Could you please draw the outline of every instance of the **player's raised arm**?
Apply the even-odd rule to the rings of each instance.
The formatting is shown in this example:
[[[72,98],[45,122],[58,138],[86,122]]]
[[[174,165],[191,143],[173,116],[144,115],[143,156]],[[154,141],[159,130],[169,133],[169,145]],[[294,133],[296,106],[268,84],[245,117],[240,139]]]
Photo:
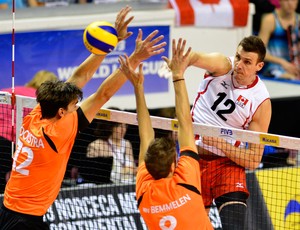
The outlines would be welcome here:
[[[83,88],[89,81],[97,70],[102,62],[106,56],[107,55],[99,55],[91,54],[74,72],[70,78],[66,81],[75,83],[79,88]],[[116,18],[115,23],[115,28],[117,32],[118,36],[118,41],[120,41],[126,39],[133,34],[131,33],[133,32],[128,32],[127,29],[129,24],[133,19],[134,17],[132,16],[127,19],[126,19],[128,15],[131,10],[131,7],[127,6],[120,10]]]
[[[215,53],[192,52],[191,52],[189,56],[189,66],[194,66],[208,71],[211,75],[215,76],[219,76],[225,74],[226,74],[230,71],[232,67],[228,57],[220,53],[215,52]],[[218,62],[218,65],[214,64]]]
[[[190,113],[190,108],[188,96],[184,76],[185,69],[188,67],[189,59],[188,60],[191,50],[190,46],[186,52],[185,50],[186,45],[186,41],[180,38],[177,43],[173,38],[172,43],[172,58],[170,61],[167,57],[163,57],[168,66],[172,73],[175,95],[176,115],[179,123],[178,128],[178,140],[181,147],[188,147],[192,148],[196,153],[197,150],[194,139],[194,135],[192,121]]]
[[[136,99],[136,103],[138,123],[140,140],[139,165],[144,162],[144,157],[149,145],[155,136],[154,131],[152,127],[150,116],[146,103],[144,92],[144,76],[142,70],[142,62],[139,66],[138,73],[135,73],[131,65],[127,56],[125,58],[119,57],[119,61],[121,65],[121,70],[127,77],[130,81],[134,87],[134,90]]]
[[[81,107],[86,117],[91,122],[95,115],[98,111],[119,89],[127,80],[126,76],[117,68],[108,78],[107,77],[95,93],[88,98],[82,103]],[[134,69],[143,61],[153,56],[164,52],[164,48],[163,48],[166,44],[166,42],[160,42],[165,37],[162,35],[155,37],[160,31],[156,30],[151,33],[142,41],[142,30],[140,30],[136,40],[136,45],[135,49],[129,58],[131,64]]]

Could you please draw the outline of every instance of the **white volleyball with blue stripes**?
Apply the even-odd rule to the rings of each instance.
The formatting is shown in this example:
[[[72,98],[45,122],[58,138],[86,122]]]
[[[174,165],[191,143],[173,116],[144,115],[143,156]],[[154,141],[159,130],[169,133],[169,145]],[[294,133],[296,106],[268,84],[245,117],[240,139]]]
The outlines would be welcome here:
[[[104,55],[109,53],[114,50],[114,49],[118,42],[118,38],[116,29],[114,27],[111,23],[104,21],[96,21],[88,25],[84,31],[83,37],[83,41],[86,48],[91,52],[97,55]]]

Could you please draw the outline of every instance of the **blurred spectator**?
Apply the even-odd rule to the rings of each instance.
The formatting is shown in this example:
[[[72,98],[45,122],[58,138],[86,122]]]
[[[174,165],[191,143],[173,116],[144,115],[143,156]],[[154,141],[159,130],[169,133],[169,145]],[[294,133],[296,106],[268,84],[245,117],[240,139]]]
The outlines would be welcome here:
[[[277,8],[281,7],[280,6],[279,0],[269,0],[270,3]]]
[[[280,7],[275,9],[274,11],[263,16],[259,33],[259,37],[263,40],[267,48],[267,52],[265,60],[265,65],[262,71],[262,76],[289,79],[299,79],[300,67],[298,45],[300,37],[299,36],[299,17],[296,12],[296,9],[298,4],[298,0],[279,0]]]
[[[9,177],[8,175],[12,165],[12,141],[16,142],[16,125],[12,131],[12,106],[5,104],[0,104],[0,163],[1,167],[0,174],[0,193],[3,193],[5,187],[6,181]],[[38,87],[44,82],[48,80],[56,80],[57,76],[53,73],[45,70],[41,70],[35,74],[33,78],[24,86],[15,86],[14,89],[15,95],[19,95],[31,97],[35,97],[35,92]],[[5,89],[0,89],[0,91],[5,92],[12,93],[12,88],[3,88]],[[30,109],[26,109],[22,112],[24,112],[24,116],[29,113]],[[16,120],[15,119],[14,124],[16,124]]]
[[[15,8],[20,9],[18,8],[35,7],[45,6],[48,7],[67,6],[71,4],[84,4],[92,1],[90,0],[15,0]],[[12,0],[0,0],[0,10],[3,9],[11,9],[12,7]]]
[[[23,86],[16,86],[14,87],[14,91],[15,95],[18,95],[32,97],[36,97],[35,93],[36,91],[42,83],[48,80],[56,80],[58,79],[56,75],[52,72],[46,71],[47,70],[42,70],[37,72],[31,80]],[[1,136],[10,141],[15,141],[16,131],[15,129],[13,132],[13,136],[12,133],[11,126],[12,122],[11,121],[12,117],[11,110],[12,110],[11,106],[7,106],[1,105],[0,112],[0,136]],[[12,92],[12,88],[2,88],[4,89],[0,89],[0,91],[7,92],[11,94]],[[26,111],[24,115],[24,116],[30,111]]]
[[[19,9],[21,8],[32,7],[39,6],[39,2],[36,0],[15,0],[15,8]],[[12,7],[13,1],[11,0],[0,0],[0,10],[3,9],[11,9]]]
[[[292,166],[296,166],[297,164],[297,160],[299,152],[298,150],[288,149],[288,156],[286,160],[287,164]]]
[[[78,169],[80,174],[81,172],[85,182],[102,183],[105,178],[101,178],[101,174],[96,171],[100,168],[106,167],[107,171],[111,168],[110,180],[114,183],[122,183],[135,182],[136,169],[136,165],[134,161],[132,146],[129,140],[124,139],[127,129],[127,124],[120,123],[108,121],[103,121],[98,123],[98,126],[95,133],[99,138],[88,145],[87,150],[87,162],[89,162],[89,167],[88,172],[82,173],[82,168]],[[91,172],[91,164],[96,163],[99,165],[95,165],[95,170]],[[112,107],[109,109],[118,110],[120,109]],[[108,164],[111,164],[110,168]]]
[[[255,13],[253,16],[253,26],[252,30],[253,35],[258,35],[261,23],[261,19],[263,14],[272,12],[275,8],[275,7],[271,2],[271,0],[250,0],[250,3],[253,3],[255,7]]]
[[[71,4],[84,4],[89,2],[89,0],[37,0],[39,5],[42,6],[48,7],[52,7],[67,6]],[[30,0],[33,1],[37,1],[35,0]]]
[[[267,168],[278,167],[295,166],[297,165],[298,151],[299,150],[290,149],[286,148],[276,147],[266,145],[264,151],[263,158],[261,163],[260,168]]]
[[[0,0],[0,9],[7,9],[12,8],[12,0]],[[15,7],[18,8],[23,8],[27,7],[27,6],[23,0],[16,0],[15,3]]]
[[[52,72],[45,70],[40,70],[42,71],[38,71],[30,81],[23,86],[15,86],[14,89],[15,94],[18,95],[33,97],[37,96],[35,95],[36,89],[38,89],[40,85],[44,82],[48,80],[56,80],[58,79],[56,75]],[[7,92],[12,93],[12,88],[3,88],[5,89],[0,89],[0,91],[3,91]]]

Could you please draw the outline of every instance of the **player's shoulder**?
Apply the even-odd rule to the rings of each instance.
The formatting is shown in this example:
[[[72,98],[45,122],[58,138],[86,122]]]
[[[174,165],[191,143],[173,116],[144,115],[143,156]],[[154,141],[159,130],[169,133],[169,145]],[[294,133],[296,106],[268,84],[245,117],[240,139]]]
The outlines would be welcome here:
[[[264,81],[258,76],[257,77],[258,81],[257,83],[257,87],[260,88],[261,92],[261,94],[264,94],[262,95],[269,97],[269,95],[270,97],[269,92]]]
[[[197,161],[199,161],[200,158],[198,153],[191,147],[183,147],[185,148],[181,148],[180,152],[180,156],[179,160],[183,157],[187,156],[187,160],[189,160],[193,159]]]

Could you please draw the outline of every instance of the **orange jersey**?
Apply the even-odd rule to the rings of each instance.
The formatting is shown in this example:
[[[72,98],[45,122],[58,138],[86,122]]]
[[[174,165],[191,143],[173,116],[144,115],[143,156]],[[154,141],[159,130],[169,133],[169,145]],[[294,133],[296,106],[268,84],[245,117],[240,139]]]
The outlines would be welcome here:
[[[158,180],[154,180],[148,172],[146,168],[145,163],[141,164],[138,170],[136,182],[136,194],[139,205],[139,210],[149,229],[177,229],[210,230],[214,230],[210,222],[204,207],[202,197],[200,193],[201,189],[200,169],[196,153],[189,151],[182,151],[177,167],[172,178],[165,178]]]
[[[45,214],[58,195],[65,172],[67,163],[78,131],[78,116],[76,111],[69,114],[56,121],[51,121],[44,119],[41,120],[41,107],[37,105],[30,114],[25,117],[22,124],[16,150],[14,154],[12,171],[11,176],[6,186],[4,197],[4,204],[7,208],[20,213],[41,216]]]

